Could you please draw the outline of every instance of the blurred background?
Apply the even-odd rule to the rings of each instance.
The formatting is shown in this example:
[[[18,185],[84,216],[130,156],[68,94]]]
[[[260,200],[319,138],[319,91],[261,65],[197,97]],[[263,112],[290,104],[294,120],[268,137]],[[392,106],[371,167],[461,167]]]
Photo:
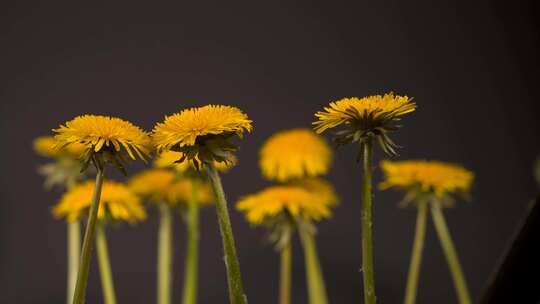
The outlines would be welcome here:
[[[6,1],[0,11],[0,139],[0,162],[0,303],[63,303],[65,291],[65,224],[51,218],[50,208],[62,194],[57,191],[45,192],[36,168],[45,161],[33,153],[31,141],[77,115],[87,113],[119,116],[149,130],[165,116],[184,108],[212,103],[236,105],[254,120],[255,131],[242,140],[238,166],[223,178],[231,209],[238,198],[268,185],[260,176],[257,163],[259,146],[274,132],[288,128],[310,127],[315,112],[332,100],[346,96],[361,96],[392,91],[414,97],[419,109],[404,119],[404,128],[393,137],[403,146],[399,159],[428,158],[461,163],[477,174],[471,203],[459,201],[456,208],[445,211],[473,296],[477,299],[517,225],[538,191],[532,175],[533,162],[540,151],[538,137],[540,108],[538,87],[539,63],[539,1],[318,1],[226,2],[197,1],[162,4],[154,2],[104,4]],[[336,151],[334,167],[328,177],[337,189],[342,201],[333,218],[319,224],[318,245],[331,303],[358,303],[362,300],[360,265],[360,166],[354,162],[356,148],[351,146]],[[402,194],[389,191],[375,193],[374,228],[377,290],[381,303],[400,303],[403,297],[415,221],[415,210],[396,208]],[[154,303],[157,218],[155,214],[138,226],[123,225],[108,232],[113,270],[120,303]],[[232,220],[248,297],[251,304],[277,303],[278,256],[264,240],[264,230],[251,228],[238,212],[232,211]],[[221,246],[214,208],[205,209],[202,218],[199,303],[226,303],[227,293]],[[429,221],[420,282],[418,303],[457,303],[450,276],[432,225]],[[307,303],[303,262],[299,242],[295,242],[293,303]],[[176,222],[175,298],[179,300],[182,283],[185,231],[179,218]],[[102,302],[97,267],[92,268],[87,303]],[[128,170],[132,174],[144,166],[135,162]]]

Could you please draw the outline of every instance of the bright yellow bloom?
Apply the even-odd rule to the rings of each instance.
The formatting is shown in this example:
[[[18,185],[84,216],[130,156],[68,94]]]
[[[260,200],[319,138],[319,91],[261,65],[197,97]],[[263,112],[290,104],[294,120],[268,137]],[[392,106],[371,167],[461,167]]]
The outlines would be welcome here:
[[[207,135],[235,134],[241,136],[245,131],[250,132],[252,129],[251,121],[240,109],[231,106],[215,105],[208,105],[206,106],[187,109],[175,114],[166,117],[163,123],[156,124],[153,131],[153,138],[157,147],[158,151],[167,151],[174,147],[194,146],[197,139]]]
[[[313,192],[299,185],[281,185],[269,187],[255,194],[244,197],[237,204],[237,209],[245,213],[247,220],[254,225],[262,224],[264,221],[269,220],[286,212],[290,213],[292,216],[310,220],[318,220],[329,217],[331,213],[330,207],[336,204],[337,199],[334,193],[330,195],[324,191],[319,191]]]
[[[144,199],[154,203],[161,203],[165,202],[173,206],[179,203],[187,203],[191,198],[193,186],[192,180],[187,178],[177,179],[176,174],[170,170],[162,169],[149,169],[131,178],[128,184],[130,189],[135,193]],[[211,190],[207,183],[200,182],[197,191],[197,201],[201,204],[209,204],[212,200],[212,195]]]
[[[293,179],[297,179],[322,175],[328,172],[332,159],[332,152],[325,140],[310,130],[306,129],[292,129],[274,134],[264,144],[260,152],[260,160],[259,164],[263,174],[267,179],[280,181],[281,182]]]
[[[138,127],[128,122],[118,118],[96,115],[85,115],[77,117],[61,126],[53,131],[57,133],[55,137],[61,147],[73,143],[80,143],[86,146],[86,151],[96,153],[104,151],[114,154],[119,153],[123,148],[132,159],[135,159],[134,150],[140,159],[144,160],[146,155],[150,155],[153,148],[151,140],[147,133]]]
[[[355,97],[342,99],[331,103],[321,111],[318,112],[314,115],[319,119],[314,124],[315,131],[320,134],[328,129],[336,127],[342,124],[349,124],[363,120],[375,120],[389,118],[397,118],[414,111],[417,105],[411,101],[411,97],[395,95],[391,92],[384,95],[376,95],[360,98]]]
[[[161,153],[156,157],[154,162],[154,166],[158,168],[172,168],[179,172],[183,172],[190,168],[194,169],[195,167],[192,161],[186,161],[179,163],[175,162],[182,158],[183,154],[182,152],[177,152],[169,150]],[[228,162],[220,162],[214,161],[214,167],[219,171],[226,172],[237,164],[237,159],[234,155],[230,157]],[[196,160],[200,163],[200,160]]]
[[[385,176],[385,180],[380,185],[381,189],[396,187],[408,190],[412,190],[417,189],[423,192],[432,192],[439,196],[449,193],[454,193],[456,192],[465,193],[469,192],[471,186],[475,175],[470,171],[458,165],[437,161],[415,160],[408,160],[406,161],[381,161],[381,167]]]
[[[62,148],[58,147],[58,142],[51,136],[42,136],[37,138],[33,142],[33,147],[36,152],[41,155],[47,157],[68,157],[76,159],[80,157],[85,150],[85,146],[79,143],[70,144]]]
[[[133,223],[146,219],[146,213],[138,197],[124,185],[113,181],[107,180],[103,183],[100,203],[98,211],[98,219],[104,219],[107,213],[113,220],[121,220]],[[59,202],[52,210],[54,216],[58,218],[64,217],[70,222],[75,221],[86,215],[91,206],[93,191],[95,186],[93,181],[88,181],[74,187],[73,189],[65,193]]]

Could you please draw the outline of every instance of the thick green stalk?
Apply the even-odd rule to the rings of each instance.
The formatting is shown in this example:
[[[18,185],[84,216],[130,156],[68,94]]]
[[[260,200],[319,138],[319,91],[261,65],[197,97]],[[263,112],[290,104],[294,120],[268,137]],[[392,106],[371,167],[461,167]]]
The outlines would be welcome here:
[[[71,304],[73,300],[74,292],[77,280],[77,274],[79,266],[80,253],[81,249],[81,240],[80,223],[77,219],[77,221],[69,222],[67,223],[68,245],[68,258],[67,291],[67,304]]]
[[[211,163],[205,163],[205,166],[209,180],[214,192],[216,199],[216,208],[225,257],[224,256],[227,274],[227,279],[229,290],[229,299],[231,304],[247,304],[247,298],[245,295],[241,276],[240,267],[236,252],[235,243],[225,196],[219,175],[217,171]]]
[[[431,205],[431,211],[435,227],[449,266],[460,304],[470,304],[471,300],[464,275],[458,258],[457,252],[452,240],[439,202],[433,202]]]
[[[100,160],[97,161],[97,170],[95,183],[95,187],[93,192],[92,203],[90,209],[84,237],[80,262],[80,267],[78,273],[76,286],[73,301],[74,304],[84,304],[88,279],[91,256],[95,235],[97,216],[100,200],[102,186],[104,178],[104,167]]]
[[[428,204],[424,201],[418,203],[418,213],[417,217],[415,235],[410,264],[407,282],[405,297],[405,304],[414,304],[416,300],[418,282],[420,267],[422,256],[422,252],[424,244],[426,227],[427,210]]]
[[[158,237],[158,250],[157,273],[157,304],[170,304],[171,300],[172,254],[172,222],[173,220],[170,206],[165,203],[161,203],[159,206],[160,214],[160,219]]]
[[[292,263],[291,244],[290,238],[283,246],[280,253],[280,283],[279,300],[279,304],[291,304],[291,267]]]
[[[302,229],[300,231],[300,236],[303,244],[306,273],[306,277],[308,288],[309,304],[326,304],[328,303],[325,285],[321,268],[316,249],[316,247],[313,233]]]
[[[185,265],[184,287],[183,294],[183,304],[197,304],[198,256],[199,226],[199,204],[197,200],[199,180],[197,178],[193,178],[192,183],[193,187],[192,188],[191,198],[188,204],[187,226],[188,238],[187,251]]]
[[[105,228],[103,223],[98,223],[96,229],[96,245],[98,261],[100,272],[100,276],[102,288],[103,298],[105,304],[116,304],[116,298],[109,255],[108,250]]]
[[[362,265],[364,289],[364,300],[365,304],[376,304],[373,253],[372,230],[372,143],[371,139],[366,139],[361,146],[362,150],[363,165],[362,196],[361,224],[362,228]]]

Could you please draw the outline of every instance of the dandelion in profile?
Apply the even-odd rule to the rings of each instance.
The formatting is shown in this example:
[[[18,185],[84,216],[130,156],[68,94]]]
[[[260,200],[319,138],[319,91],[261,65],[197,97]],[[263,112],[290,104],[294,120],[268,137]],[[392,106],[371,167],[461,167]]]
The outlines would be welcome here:
[[[79,159],[84,151],[85,146],[79,143],[70,144],[62,148],[58,148],[58,142],[51,136],[43,136],[36,138],[33,142],[33,146],[34,150],[37,154],[51,160],[44,164],[39,166],[38,172],[45,177],[45,188],[50,190],[53,186],[57,186],[65,190],[70,190],[78,182],[86,178],[86,174],[81,174],[81,165]],[[67,274],[66,303],[71,304],[76,283],[79,264],[81,242],[80,238],[80,224],[78,220],[76,221],[71,221],[67,223]]]
[[[92,248],[94,239],[101,192],[104,176],[105,163],[110,163],[126,175],[125,164],[128,157],[134,160],[138,157],[143,160],[152,153],[153,147],[151,139],[146,132],[127,121],[118,118],[95,115],[83,115],[75,118],[62,125],[57,129],[53,130],[56,134],[55,139],[58,143],[57,148],[61,149],[76,144],[81,144],[85,147],[80,159],[83,172],[92,163],[97,171],[94,191],[92,195],[92,203],[90,207],[83,244],[77,281],[73,304],[84,304]]]
[[[123,184],[108,180],[103,182],[102,187],[99,207],[97,212],[96,241],[97,254],[103,293],[104,303],[108,304],[112,304],[116,303],[116,298],[105,230],[106,226],[109,222],[119,222],[123,221],[133,224],[141,221],[146,218],[146,213],[138,197],[133,193]],[[69,222],[73,222],[85,217],[89,217],[93,203],[93,195],[96,185],[89,180],[74,187],[63,195],[59,202],[52,210],[54,216],[58,218],[64,218]]]
[[[309,129],[298,128],[279,132],[271,136],[264,144],[260,152],[260,166],[263,176],[268,179],[282,182],[294,179],[298,179],[323,175],[327,173],[330,167],[332,160],[332,153],[326,141]]]
[[[405,300],[406,304],[415,303],[422,252],[425,235],[425,228],[428,207],[431,211],[432,218],[451,272],[460,303],[471,303],[471,300],[464,275],[458,257],[457,252],[453,243],[441,208],[452,206],[454,201],[453,194],[459,194],[468,195],[474,178],[473,173],[461,166],[437,161],[415,160],[393,162],[389,161],[381,161],[381,167],[385,177],[384,181],[379,185],[381,189],[396,188],[405,192],[405,197],[403,201],[403,206],[415,206],[418,210],[415,237],[408,276]]]
[[[398,129],[401,118],[407,114],[415,111],[416,105],[409,97],[396,95],[392,92],[382,95],[376,95],[360,98],[345,98],[331,103],[321,111],[316,113],[317,120],[313,123],[315,131],[320,134],[327,130],[340,127],[340,131],[336,133],[334,139],[338,145],[355,144],[360,145],[357,160],[362,160],[364,174],[362,184],[362,213],[361,217],[362,233],[362,268],[364,288],[364,299],[366,304],[374,304],[376,300],[373,263],[372,226],[372,163],[373,143],[377,142],[384,152],[389,155],[395,155],[398,145],[393,142],[389,135]]]
[[[281,260],[280,287],[280,304],[290,304],[291,274],[291,239],[295,231],[299,233],[303,245],[310,304],[320,304],[327,303],[327,296],[322,272],[315,245],[315,229],[314,222],[330,217],[332,213],[331,208],[337,204],[337,197],[331,185],[321,179],[310,179],[309,181],[291,184],[271,186],[257,193],[243,197],[237,204],[237,209],[245,214],[246,219],[253,225],[266,227],[270,232],[270,238],[276,245],[276,249],[280,252]]]
[[[180,152],[179,158],[174,162],[179,163],[189,162],[198,170],[202,168],[206,171],[208,180],[216,198],[216,206],[225,255],[225,261],[230,302],[236,304],[243,304],[247,302],[242,281],[227,205],[220,178],[214,163],[221,163],[228,164],[234,162],[234,154],[238,147],[231,142],[233,137],[243,137],[244,133],[252,130],[252,122],[245,113],[236,107],[220,105],[208,105],[206,106],[187,109],[175,114],[165,117],[164,121],[155,125],[152,136],[154,142],[159,153],[164,153],[169,151]]]

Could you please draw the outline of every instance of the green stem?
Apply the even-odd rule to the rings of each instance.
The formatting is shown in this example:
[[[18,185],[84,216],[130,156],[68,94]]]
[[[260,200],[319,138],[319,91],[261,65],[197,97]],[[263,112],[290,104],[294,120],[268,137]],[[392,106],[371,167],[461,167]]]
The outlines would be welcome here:
[[[101,282],[104,301],[105,304],[116,304],[116,299],[113,280],[111,267],[108,250],[105,228],[103,223],[98,223],[96,229],[96,245],[98,261],[100,272],[100,276]]]
[[[279,304],[291,304],[291,263],[292,265],[291,243],[290,239],[282,246],[280,254],[280,283]]]
[[[247,304],[247,298],[244,293],[243,283],[242,281],[239,262],[237,257],[235,245],[226,199],[218,172],[211,163],[205,163],[205,166],[209,180],[214,192],[216,199],[216,208],[225,257],[224,256],[227,274],[227,279],[229,290],[229,299],[231,304]]]
[[[324,280],[316,249],[314,234],[306,229],[300,229],[300,236],[303,244],[306,273],[306,277],[308,288],[309,304],[326,304],[328,303]]]
[[[405,304],[411,304],[415,303],[416,299],[418,282],[420,267],[422,256],[422,252],[424,244],[426,227],[427,210],[428,204],[424,201],[418,203],[418,213],[417,217],[415,235],[412,252],[407,282],[405,298]]]
[[[67,304],[71,304],[73,300],[74,292],[77,280],[77,274],[79,266],[80,252],[81,243],[80,226],[80,221],[76,221],[67,223],[68,247],[68,258],[67,291]]]
[[[199,180],[196,178],[192,178],[192,189],[191,198],[188,204],[188,211],[187,222],[188,238],[187,251],[185,265],[184,287],[183,294],[183,304],[197,304],[197,298],[198,262],[199,221],[199,205],[197,200]]]
[[[367,304],[375,304],[376,302],[373,259],[372,224],[372,143],[371,139],[367,139],[362,144],[363,171],[364,175],[362,182],[362,208],[361,215],[362,237],[362,265],[364,289],[364,302]]]
[[[449,266],[452,276],[460,304],[470,304],[471,300],[464,275],[459,261],[458,256],[441,209],[440,203],[436,201],[431,204],[431,211],[435,227]]]
[[[157,273],[157,304],[170,304],[171,300],[172,254],[172,222],[173,220],[170,206],[165,203],[161,203],[159,206],[160,214],[160,219],[158,237],[158,250]]]
[[[95,235],[97,217],[100,200],[101,192],[104,176],[104,168],[101,159],[97,159],[97,172],[95,182],[95,187],[93,192],[92,203],[90,209],[83,242],[82,251],[80,262],[80,267],[78,273],[76,286],[73,301],[74,304],[84,304],[89,272],[90,261]]]

